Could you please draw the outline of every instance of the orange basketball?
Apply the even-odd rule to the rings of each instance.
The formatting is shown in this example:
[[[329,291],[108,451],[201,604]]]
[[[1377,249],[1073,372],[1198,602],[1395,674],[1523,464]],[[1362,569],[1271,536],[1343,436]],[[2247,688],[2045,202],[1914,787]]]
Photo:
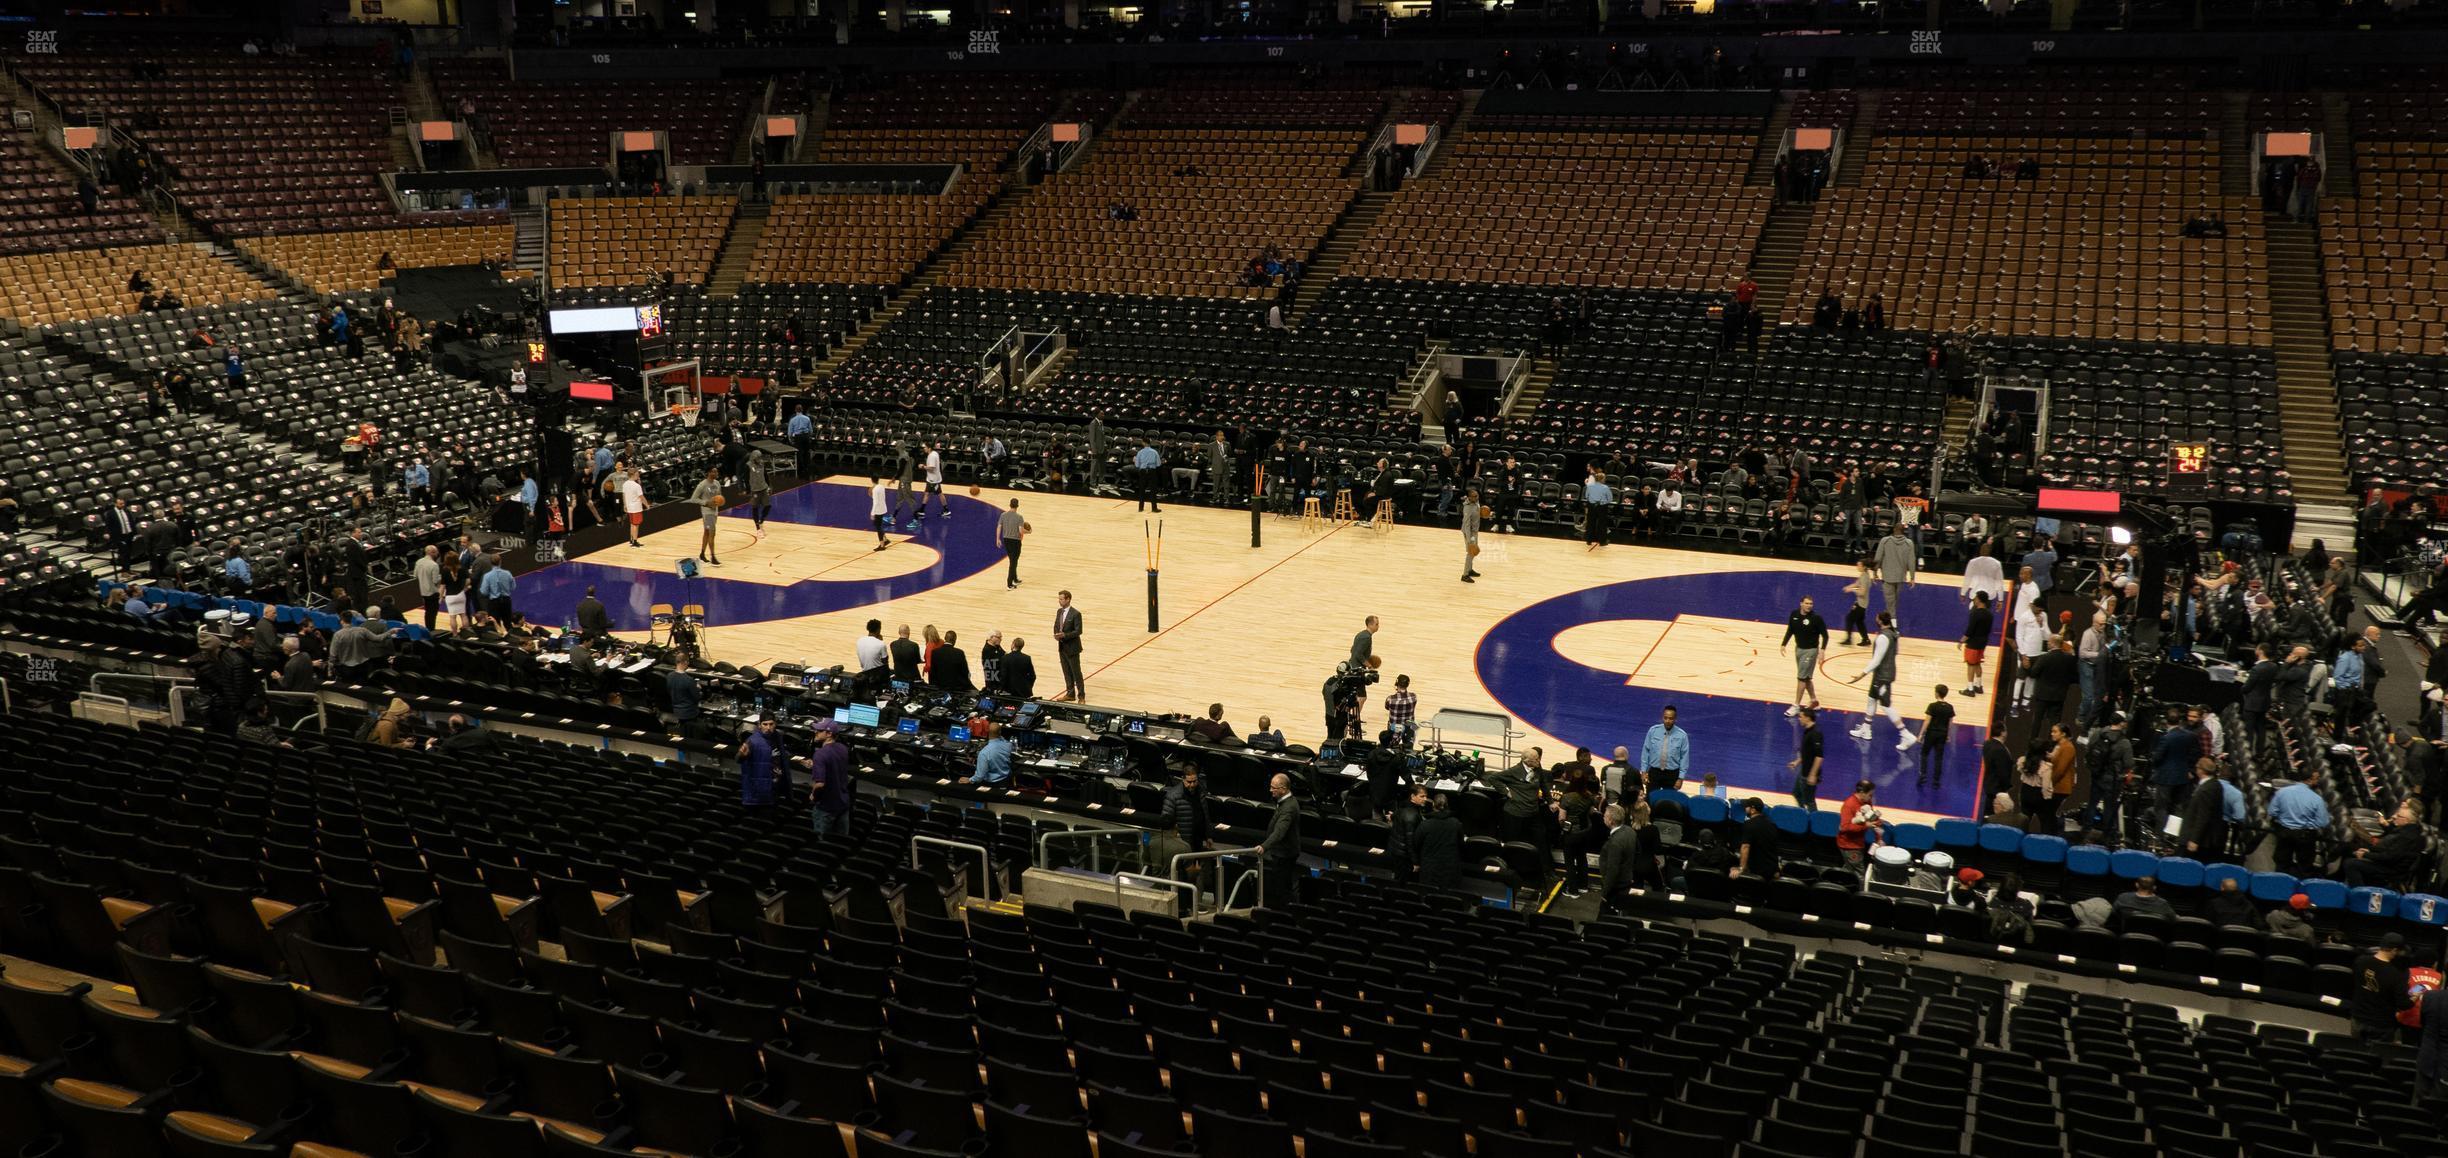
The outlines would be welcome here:
[[[978,496],[981,492],[981,487],[974,483],[969,488],[969,494],[973,497]]]
[[[1480,507],[1480,517],[1483,521],[1492,519],[1494,513],[1492,508],[1484,505]]]
[[[1474,543],[1468,546],[1467,553],[1469,557],[1476,558],[1481,552],[1481,548],[1478,544]]]

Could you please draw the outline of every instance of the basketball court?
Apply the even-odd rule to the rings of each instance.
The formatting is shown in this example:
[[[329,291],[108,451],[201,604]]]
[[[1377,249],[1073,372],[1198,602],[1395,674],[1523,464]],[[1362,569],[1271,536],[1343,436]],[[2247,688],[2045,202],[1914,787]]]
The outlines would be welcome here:
[[[1787,614],[1808,594],[1832,625],[1842,623],[1851,571],[1840,566],[1619,544],[1594,552],[1568,539],[1482,534],[1479,581],[1462,584],[1463,545],[1454,529],[1310,524],[1268,516],[1253,550],[1248,512],[1184,506],[1144,515],[1128,500],[1017,491],[947,494],[952,514],[891,531],[891,548],[875,552],[863,480],[811,482],[779,495],[761,542],[744,507],[725,513],[717,535],[723,566],[682,581],[675,562],[696,556],[698,520],[521,576],[517,604],[535,621],[561,624],[591,583],[626,637],[645,638],[655,603],[704,605],[711,658],[745,666],[850,664],[864,621],[955,630],[972,660],[991,631],[1022,640],[1037,662],[1039,696],[1062,690],[1051,630],[1057,590],[1070,589],[1081,612],[1089,703],[1132,711],[1200,713],[1219,700],[1237,731],[1267,714],[1292,742],[1317,745],[1324,727],[1320,688],[1369,614],[1382,617],[1374,651],[1386,662],[1364,718],[1373,733],[1396,674],[1410,675],[1422,724],[1443,707],[1506,714],[1551,763],[1585,745],[1602,761],[1616,744],[1634,748],[1669,703],[1691,735],[1693,776],[1712,771],[1735,793],[1785,800],[1798,727],[1783,714],[1794,693],[1795,660],[1777,649]],[[1920,751],[1896,751],[1897,733],[1882,717],[1867,742],[1846,735],[1862,716],[1868,648],[1829,647],[1817,665],[1828,757],[1819,795],[1831,807],[1864,775],[1880,784],[1883,808],[1935,815],[1971,815],[1992,698],[1960,699],[1939,785],[1917,788]],[[1936,684],[1961,685],[1959,577],[1932,574],[1906,590],[1895,705],[1916,730]],[[1030,523],[1017,588],[1007,589],[995,517],[1014,496]],[[1150,631],[1147,572],[1157,520],[1162,519],[1158,614]],[[1495,737],[1454,737],[1493,750]]]

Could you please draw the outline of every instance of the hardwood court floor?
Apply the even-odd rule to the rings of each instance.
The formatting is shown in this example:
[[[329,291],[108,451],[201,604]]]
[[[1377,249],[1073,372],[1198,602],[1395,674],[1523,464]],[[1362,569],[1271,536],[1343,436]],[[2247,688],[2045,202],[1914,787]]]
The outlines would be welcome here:
[[[1442,707],[1506,713],[1552,763],[1587,745],[1602,759],[1616,743],[1635,748],[1664,705],[1675,703],[1692,735],[1694,771],[1713,771],[1738,794],[1785,795],[1796,727],[1782,713],[1794,694],[1794,660],[1777,652],[1787,612],[1807,593],[1832,624],[1841,622],[1850,570],[1830,565],[1619,544],[1594,552],[1566,539],[1483,534],[1478,583],[1461,583],[1462,543],[1450,528],[1315,526],[1269,517],[1253,550],[1247,512],[1176,506],[1163,511],[1157,630],[1148,630],[1147,559],[1157,520],[1126,500],[994,490],[949,496],[954,509],[874,552],[863,480],[812,483],[781,495],[761,542],[742,508],[724,515],[717,535],[723,566],[686,585],[672,575],[673,561],[696,553],[697,522],[521,576],[517,604],[532,617],[557,624],[592,583],[622,628],[645,628],[652,603],[704,603],[712,657],[741,665],[849,663],[864,620],[957,630],[971,658],[992,630],[1023,639],[1037,660],[1040,696],[1061,690],[1050,630],[1057,589],[1069,588],[1082,612],[1089,703],[1133,710],[1199,712],[1219,700],[1238,731],[1269,715],[1293,742],[1317,744],[1324,726],[1320,687],[1370,613],[1382,617],[1374,648],[1386,663],[1365,717],[1373,734],[1397,673],[1410,675],[1423,725]],[[1972,806],[1988,699],[1963,700],[1939,787],[1916,788],[1921,752],[1895,752],[1896,733],[1882,718],[1869,742],[1846,736],[1864,705],[1863,686],[1839,682],[1862,673],[1868,649],[1829,648],[1818,665],[1829,764],[1819,794],[1832,806],[1864,774],[1881,783],[1883,805],[1912,812],[1965,816]],[[1962,683],[1957,577],[1928,575],[1907,591],[1896,705],[1917,730],[1933,685]],[[1017,589],[1007,589],[994,515],[1014,496],[1031,523]],[[1493,751],[1496,736],[1448,736]]]

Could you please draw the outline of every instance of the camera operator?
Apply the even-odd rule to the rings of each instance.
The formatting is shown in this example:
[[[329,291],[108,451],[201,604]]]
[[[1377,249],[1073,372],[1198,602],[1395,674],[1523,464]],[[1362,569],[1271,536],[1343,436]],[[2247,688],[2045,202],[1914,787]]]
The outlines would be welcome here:
[[[1363,736],[1361,718],[1368,687],[1378,682],[1381,659],[1371,654],[1365,661],[1341,663],[1322,686],[1327,740],[1334,741]]]

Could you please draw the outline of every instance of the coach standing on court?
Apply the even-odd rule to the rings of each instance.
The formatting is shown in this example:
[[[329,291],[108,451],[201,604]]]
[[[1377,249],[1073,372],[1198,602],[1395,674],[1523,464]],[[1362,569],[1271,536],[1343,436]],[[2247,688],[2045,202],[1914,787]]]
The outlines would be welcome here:
[[[1592,468],[1585,484],[1585,533],[1588,549],[1593,549],[1606,545],[1614,500],[1613,490],[1606,482],[1606,476],[1602,471]]]
[[[1162,457],[1151,441],[1144,442],[1133,458],[1134,478],[1138,510],[1161,512],[1156,489],[1157,474],[1161,466]]]
[[[1072,595],[1067,589],[1058,592],[1058,607],[1054,626],[1065,689],[1056,702],[1084,702],[1085,692],[1081,661],[1081,639],[1082,617],[1080,612],[1072,606]]]
[[[1020,500],[1016,497],[1009,500],[1008,509],[998,517],[998,535],[1007,560],[1007,590],[1020,584],[1017,570],[1022,551],[1023,537],[1032,529],[1019,513]]]
[[[1481,508],[1477,488],[1472,486],[1464,491],[1460,526],[1465,555],[1465,569],[1460,580],[1467,583],[1474,582],[1479,573],[1475,570],[1475,560],[1479,550],[1478,540]]]

